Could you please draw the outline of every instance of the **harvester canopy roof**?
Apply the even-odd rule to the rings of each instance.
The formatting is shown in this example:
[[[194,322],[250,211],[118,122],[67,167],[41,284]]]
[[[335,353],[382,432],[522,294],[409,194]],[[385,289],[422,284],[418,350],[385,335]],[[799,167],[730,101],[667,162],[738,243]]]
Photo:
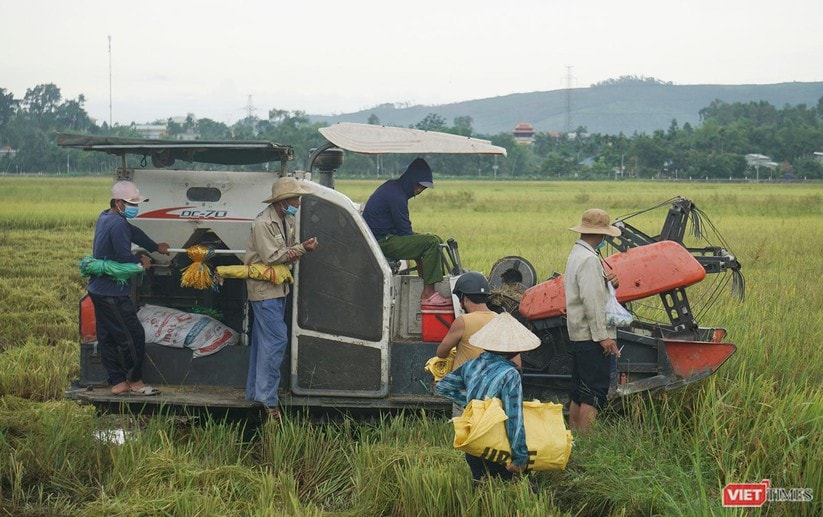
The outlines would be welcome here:
[[[188,141],[143,139],[67,134],[63,133],[57,135],[58,146],[77,148],[89,151],[98,151],[120,156],[128,154],[151,156],[154,166],[170,166],[178,159],[183,161],[227,165],[243,165],[263,163],[274,161],[286,161],[294,159],[294,148],[290,146],[261,141]]]
[[[355,123],[339,123],[328,127],[319,128],[319,132],[329,141],[338,147],[350,151],[363,154],[407,153],[412,154],[435,153],[500,155],[506,156],[507,152],[505,148],[493,145],[487,140],[437,132],[406,128]]]

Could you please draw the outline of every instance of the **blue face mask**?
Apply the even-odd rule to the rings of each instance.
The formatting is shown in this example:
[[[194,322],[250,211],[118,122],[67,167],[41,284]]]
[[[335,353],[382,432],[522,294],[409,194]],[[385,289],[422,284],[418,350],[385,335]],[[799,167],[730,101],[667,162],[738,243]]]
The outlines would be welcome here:
[[[126,205],[124,208],[123,214],[128,220],[137,216],[139,212],[139,207]]]
[[[293,206],[291,205],[287,205],[284,209],[283,207],[283,212],[287,215],[291,216],[295,216],[298,212],[298,207]]]
[[[595,250],[599,250],[605,246],[606,245],[606,241],[604,238],[596,247],[595,245]]]

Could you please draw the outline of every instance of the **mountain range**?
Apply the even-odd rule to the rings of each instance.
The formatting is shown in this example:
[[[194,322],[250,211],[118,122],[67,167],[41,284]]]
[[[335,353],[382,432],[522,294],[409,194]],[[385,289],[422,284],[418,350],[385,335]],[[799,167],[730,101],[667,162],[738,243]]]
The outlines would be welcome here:
[[[667,130],[675,119],[681,129],[687,122],[694,127],[700,123],[699,111],[717,100],[730,104],[766,101],[781,110],[785,105],[816,106],[823,95],[823,82],[795,82],[761,85],[674,85],[666,83],[608,84],[589,87],[515,94],[432,106],[421,105],[409,106],[384,104],[356,112],[331,116],[309,116],[313,122],[321,121],[330,124],[338,122],[368,122],[373,114],[381,124],[405,127],[413,126],[432,113],[444,118],[447,125],[451,125],[456,117],[471,117],[474,134],[489,135],[511,132],[519,122],[531,123],[537,132],[557,132],[574,131],[583,126],[588,133],[619,134],[651,133],[657,130]]]

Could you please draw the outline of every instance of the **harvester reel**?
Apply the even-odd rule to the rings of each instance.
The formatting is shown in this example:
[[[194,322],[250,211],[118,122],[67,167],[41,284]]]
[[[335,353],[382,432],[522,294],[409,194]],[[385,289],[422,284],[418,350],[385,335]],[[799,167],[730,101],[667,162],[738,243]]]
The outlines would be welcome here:
[[[489,282],[492,288],[497,289],[506,287],[520,290],[521,293],[527,289],[536,285],[537,279],[536,270],[529,261],[524,258],[517,256],[510,256],[499,259],[493,266],[489,278]]]

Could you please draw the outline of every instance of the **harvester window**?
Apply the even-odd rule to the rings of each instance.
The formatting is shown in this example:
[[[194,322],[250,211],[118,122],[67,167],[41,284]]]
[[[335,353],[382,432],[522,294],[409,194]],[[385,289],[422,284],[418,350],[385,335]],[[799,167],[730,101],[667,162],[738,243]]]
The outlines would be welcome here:
[[[215,202],[220,200],[222,193],[218,188],[210,187],[192,187],[187,190],[186,194],[189,201],[200,202]]]

